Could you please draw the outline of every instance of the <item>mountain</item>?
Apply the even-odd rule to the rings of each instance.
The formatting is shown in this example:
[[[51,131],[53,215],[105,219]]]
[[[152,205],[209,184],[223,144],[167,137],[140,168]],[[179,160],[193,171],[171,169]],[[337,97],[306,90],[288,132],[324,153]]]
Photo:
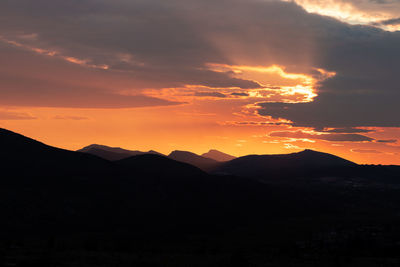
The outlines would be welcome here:
[[[332,155],[309,150],[286,155],[247,156],[221,163],[188,152],[176,151],[172,156],[212,163],[217,171],[236,175],[211,175],[194,166],[163,156],[151,154],[138,155],[112,162],[90,154],[59,149],[0,128],[0,213],[3,217],[0,221],[0,266],[73,266],[79,262],[81,266],[108,265],[135,266],[169,266],[190,266],[200,261],[199,266],[264,266],[266,257],[273,260],[273,266],[309,266],[310,255],[316,255],[312,260],[313,265],[325,253],[336,253],[338,261],[372,255],[389,257],[391,261],[398,256],[400,200],[400,166],[361,166]],[[334,173],[343,183],[307,181],[296,177],[321,176],[331,178]],[[257,259],[259,264],[245,264],[246,259]],[[330,264],[316,264],[320,266],[331,266],[333,257],[324,258]],[[286,261],[294,256],[299,265]],[[273,178],[276,183],[254,178]]]
[[[147,152],[144,152],[136,150],[129,150],[123,149],[119,147],[111,147],[103,145],[93,144],[76,151],[81,152],[82,152],[94,155],[112,161],[114,161],[126,158],[137,155],[149,154],[153,154],[162,155],[162,154],[155,151],[151,150]]]
[[[171,159],[167,157],[154,154],[144,154],[135,156],[116,161],[115,163],[125,169],[125,171],[134,172],[139,175],[153,176],[155,175],[159,176],[160,175],[173,179],[173,177],[189,177],[204,176],[207,174],[196,167],[192,165]]]
[[[336,156],[326,153],[319,152],[311,150],[305,150],[301,152],[289,154],[273,155],[251,155],[238,158],[222,164],[216,167],[212,172],[216,173],[252,177],[270,177],[274,178],[279,177],[293,177],[321,175],[330,175],[343,168],[355,167],[359,165],[352,162]]]
[[[2,165],[2,172],[15,176],[27,175],[32,176],[56,176],[77,175],[82,176],[90,174],[94,175],[99,173],[111,171],[111,163],[105,160],[90,154],[70,151],[49,146],[32,139],[5,129],[0,129],[0,161]]]
[[[186,151],[179,151],[178,150],[171,152],[168,156],[168,158],[178,161],[190,164],[199,168],[205,171],[209,171],[214,169],[215,167],[219,165],[219,162],[213,159],[208,158],[200,156],[194,153]]]
[[[156,230],[164,233],[188,231],[210,231],[207,229],[217,227],[228,228],[240,221],[233,219],[243,203],[249,202],[251,198],[260,187],[259,183],[247,179],[224,177],[217,179],[194,166],[159,155],[150,154],[138,155],[112,162],[90,154],[59,149],[4,129],[0,129],[0,158],[1,166],[0,193],[0,213],[5,219],[0,221],[0,237],[3,233],[13,235],[22,231],[37,234],[42,232],[63,233],[70,231],[81,233],[93,232],[152,233]],[[214,163],[213,159],[205,159],[205,161]],[[247,193],[242,193],[243,188],[248,188]]]
[[[205,153],[201,155],[203,157],[212,159],[220,162],[224,162],[232,160],[236,158],[236,157],[230,155],[219,151],[214,149],[212,149],[208,151],[210,152]]]

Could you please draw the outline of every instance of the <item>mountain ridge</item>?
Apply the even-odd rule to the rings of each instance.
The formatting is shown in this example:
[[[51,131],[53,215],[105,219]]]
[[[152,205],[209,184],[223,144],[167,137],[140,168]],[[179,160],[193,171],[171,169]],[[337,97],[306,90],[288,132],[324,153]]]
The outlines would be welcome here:
[[[239,157],[229,161],[221,162],[186,151],[173,151],[167,157],[155,151],[144,152],[134,155],[119,155],[114,151],[127,151],[121,148],[112,148],[100,145],[92,145],[85,148],[110,148],[114,158],[108,159],[98,153],[76,152],[49,146],[41,142],[11,131],[0,128],[0,146],[4,149],[0,150],[0,157],[4,165],[4,170],[12,172],[16,174],[29,173],[36,175],[50,175],[61,170],[67,175],[73,173],[78,173],[82,176],[91,173],[111,172],[116,168],[114,163],[124,158],[142,155],[152,154],[189,164],[211,174],[226,175],[232,175],[244,177],[278,177],[288,178],[293,177],[334,176],[371,177],[376,180],[379,176],[389,177],[391,182],[397,182],[396,178],[400,166],[361,165],[331,154],[307,149],[303,151],[288,154],[266,155],[250,155]],[[139,151],[130,151],[134,153]]]
[[[219,151],[215,149],[211,149],[207,152],[202,154],[201,156],[203,157],[210,158],[217,161],[224,162],[232,160],[236,158],[236,157],[223,152]]]
[[[248,222],[247,218],[257,221],[270,222],[270,213],[285,219],[290,208],[290,215],[301,216],[305,213],[325,212],[327,208],[333,211],[340,210],[344,202],[338,206],[335,197],[319,193],[322,187],[327,194],[349,190],[358,189],[360,185],[370,188],[395,187],[400,184],[399,178],[400,167],[384,166],[361,166],[330,154],[310,150],[284,155],[252,155],[239,158],[223,163],[218,162],[213,171],[206,172],[192,165],[163,156],[149,154],[132,156],[118,161],[110,161],[89,154],[55,148],[13,132],[0,129],[0,160],[2,164],[2,175],[0,191],[0,212],[7,218],[13,219],[0,221],[0,229],[7,229],[5,232],[36,229],[41,231],[67,229],[79,231],[112,231],[112,229],[141,232],[145,229],[151,233],[156,229],[167,232],[185,227],[191,231],[212,229],[218,230],[236,226]],[[192,153],[183,151],[176,151],[173,155],[188,155],[214,164],[215,162]],[[309,194],[310,190],[318,195],[317,200]],[[294,195],[291,190],[296,187],[300,190]],[[361,202],[363,207],[370,207],[370,203]]]
[[[105,159],[112,161],[115,161],[137,155],[150,154],[164,155],[160,153],[153,150],[146,152],[141,151],[137,150],[132,150],[124,149],[120,147],[112,147],[104,145],[95,144],[91,144],[76,151],[86,153],[98,156]]]
[[[302,151],[288,154],[256,155],[249,155],[237,158],[221,165],[214,169],[212,173],[217,173],[230,175],[247,176],[261,176],[265,175],[281,177],[283,176],[287,177],[291,176],[313,174],[323,170],[329,170],[340,167],[354,167],[359,165],[355,163],[334,155],[327,153],[307,149]]]
[[[168,156],[168,158],[174,159],[174,160],[190,164],[195,166],[205,171],[209,171],[215,168],[219,163],[219,162],[213,159],[203,157],[192,152],[186,151],[176,150],[171,152]]]

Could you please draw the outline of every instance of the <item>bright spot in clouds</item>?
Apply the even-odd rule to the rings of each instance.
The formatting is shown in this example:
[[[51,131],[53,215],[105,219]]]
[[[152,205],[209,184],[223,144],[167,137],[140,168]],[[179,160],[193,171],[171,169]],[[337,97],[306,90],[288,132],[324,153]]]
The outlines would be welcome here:
[[[383,23],[387,21],[400,18],[400,11],[398,7],[398,1],[374,1],[362,0],[358,1],[340,0],[281,0],[287,2],[294,2],[303,7],[308,12],[332,17],[347,23],[352,24],[370,25],[379,27],[387,31],[400,31],[400,23]]]
[[[319,77],[314,77],[306,74],[292,73],[286,72],[284,67],[275,65],[265,67],[261,66],[230,65],[224,64],[210,64],[212,63],[206,65],[213,71],[226,72],[231,71],[235,77],[245,79],[252,80],[259,84],[262,88],[249,89],[247,92],[250,98],[266,98],[267,103],[268,102],[299,103],[310,102],[317,96],[316,89],[318,82],[322,81],[328,78],[334,77],[336,73],[323,70],[324,69],[315,69],[320,74]]]

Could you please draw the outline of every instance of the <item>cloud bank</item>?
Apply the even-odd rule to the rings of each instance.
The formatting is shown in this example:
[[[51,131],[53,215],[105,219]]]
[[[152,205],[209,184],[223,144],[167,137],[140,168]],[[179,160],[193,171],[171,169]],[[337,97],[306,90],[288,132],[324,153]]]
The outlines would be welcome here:
[[[299,73],[317,80],[311,100],[306,103],[288,103],[280,98],[262,100],[257,103],[259,115],[290,120],[296,126],[347,128],[365,126],[400,127],[400,104],[400,78],[397,65],[400,60],[400,32],[391,32],[367,25],[351,25],[336,19],[307,12],[303,3],[276,1],[243,0],[167,1],[155,0],[115,1],[5,0],[0,2],[0,59],[3,63],[0,67],[0,105],[105,108],[122,108],[181,104],[181,101],[157,97],[157,93],[147,96],[146,89],[161,90],[165,88],[184,88],[189,85],[210,88],[240,90],[242,96],[252,102],[251,93],[268,85],[279,93],[272,85],[288,82],[276,76],[248,77],[236,69],[217,70],[208,66],[259,66],[263,67],[280,66],[288,73]],[[395,17],[400,7],[397,1],[354,0],[350,1],[329,1],[334,4],[348,2],[359,11],[369,14],[375,10],[392,14],[388,20],[374,23],[396,24]],[[224,94],[202,90],[192,95],[202,97],[209,95],[222,99]],[[320,70],[336,74],[328,78],[320,79]]]

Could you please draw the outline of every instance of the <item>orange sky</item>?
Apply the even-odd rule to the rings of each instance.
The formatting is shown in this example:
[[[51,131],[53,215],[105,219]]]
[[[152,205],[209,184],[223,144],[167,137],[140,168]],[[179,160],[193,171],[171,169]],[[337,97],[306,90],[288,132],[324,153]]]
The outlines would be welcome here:
[[[333,142],[310,139],[306,140],[289,138],[269,137],[270,132],[286,130],[294,131],[304,128],[291,128],[287,126],[257,125],[241,125],[236,122],[264,122],[266,119],[236,114],[239,110],[235,110],[230,102],[225,100],[197,100],[192,103],[179,106],[126,109],[92,109],[48,108],[22,108],[12,110],[29,114],[37,119],[29,120],[1,120],[1,126],[23,134],[54,146],[75,150],[92,143],[102,144],[146,151],[152,149],[166,154],[174,150],[188,150],[201,154],[212,148],[220,150],[233,155],[289,153],[308,148],[335,154],[359,163],[376,164],[400,164],[399,154],[400,148],[399,144],[388,144],[372,142]],[[378,139],[392,139],[400,136],[400,128],[376,128],[374,132],[367,135]]]

